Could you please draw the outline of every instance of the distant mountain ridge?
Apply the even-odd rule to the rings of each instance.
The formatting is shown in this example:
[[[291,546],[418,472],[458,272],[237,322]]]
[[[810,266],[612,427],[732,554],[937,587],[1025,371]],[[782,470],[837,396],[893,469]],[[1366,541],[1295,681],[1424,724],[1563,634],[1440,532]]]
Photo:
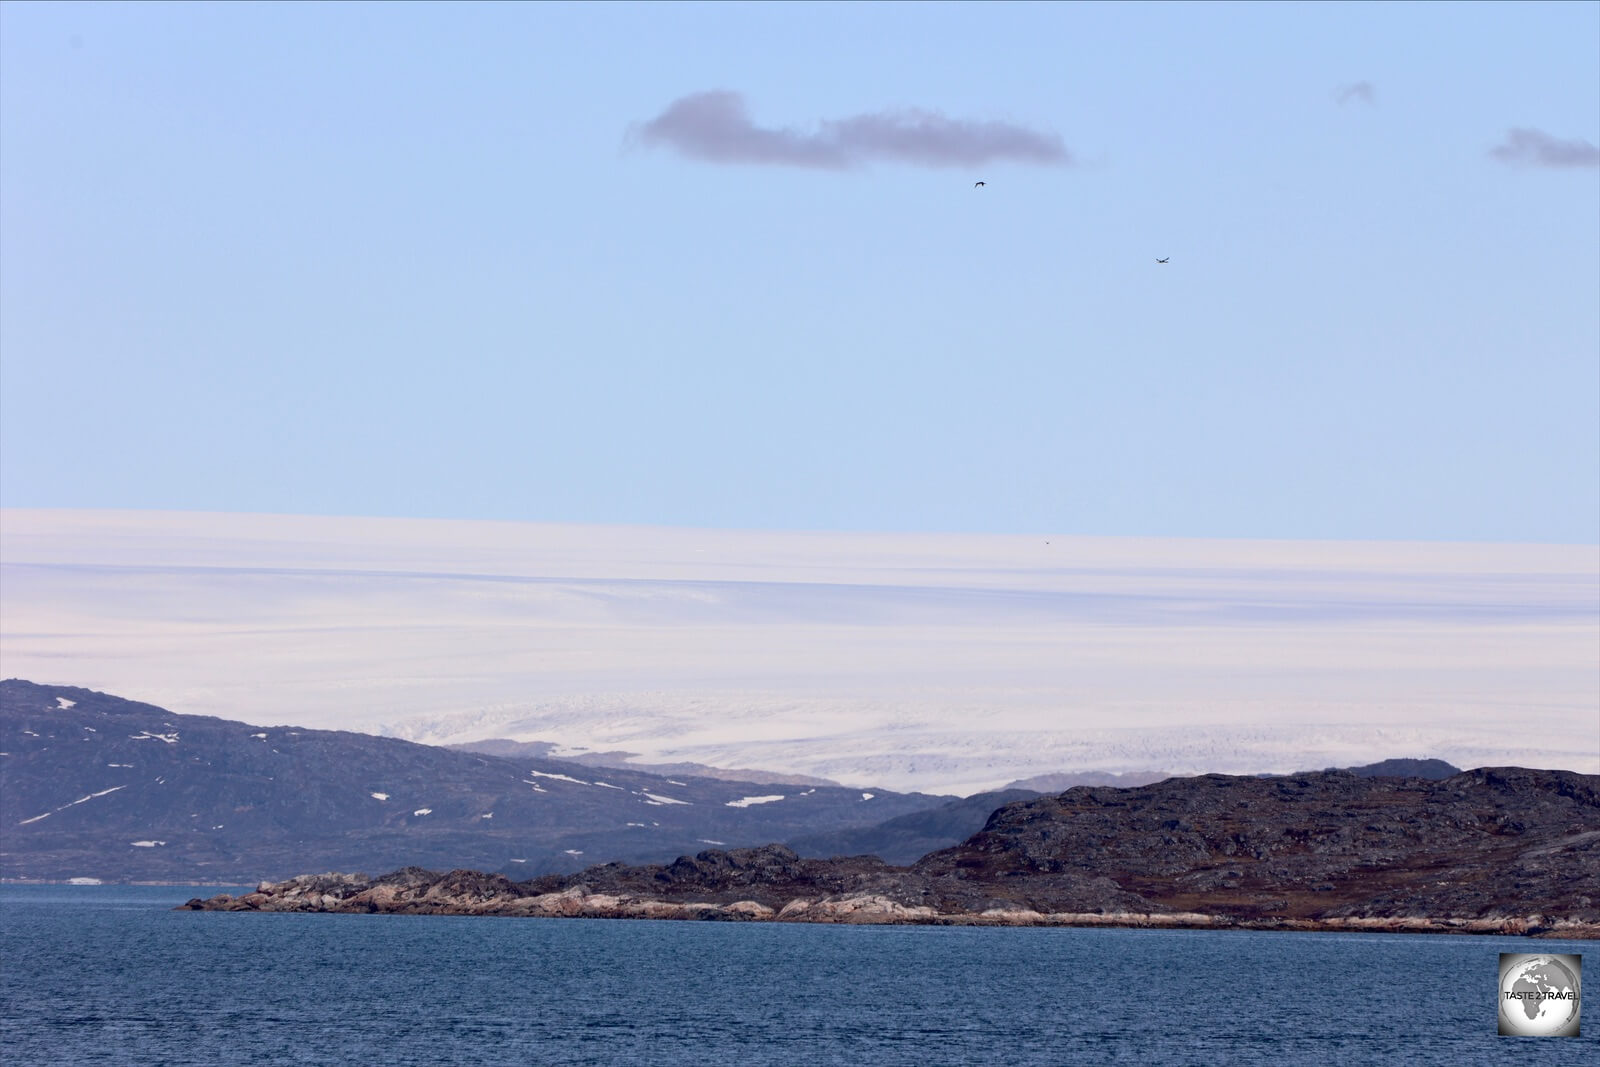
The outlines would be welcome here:
[[[93,691],[14,680],[0,682],[0,873],[6,879],[234,882],[286,876],[307,868],[388,870],[398,865],[477,867],[522,875],[578,869],[599,859],[649,862],[713,846],[734,846],[874,823],[944,802],[948,797],[817,786],[798,788],[697,777],[678,778],[543,759],[509,759],[351,732],[256,726],[205,716],[184,715]]]
[[[1003,790],[1025,790],[1037,793],[1055,793],[1079,786],[1129,788],[1151,784],[1173,776],[1165,772],[1151,771],[1134,771],[1117,773],[1091,772],[1056,772],[1037,775],[1013,781],[1004,786]]]
[[[1389,759],[1361,766],[1346,769],[1359,777],[1388,777],[1419,778],[1427,780],[1442,780],[1463,772],[1444,760],[1430,758],[1426,759]]]

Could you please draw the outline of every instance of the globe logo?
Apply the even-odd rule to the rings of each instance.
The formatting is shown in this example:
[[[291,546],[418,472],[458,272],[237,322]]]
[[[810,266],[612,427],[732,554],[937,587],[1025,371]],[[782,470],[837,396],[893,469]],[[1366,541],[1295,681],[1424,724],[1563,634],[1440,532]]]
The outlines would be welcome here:
[[[1579,1036],[1581,999],[1581,956],[1501,953],[1500,958],[1499,1003],[1499,1033],[1503,1035],[1534,1036]]]

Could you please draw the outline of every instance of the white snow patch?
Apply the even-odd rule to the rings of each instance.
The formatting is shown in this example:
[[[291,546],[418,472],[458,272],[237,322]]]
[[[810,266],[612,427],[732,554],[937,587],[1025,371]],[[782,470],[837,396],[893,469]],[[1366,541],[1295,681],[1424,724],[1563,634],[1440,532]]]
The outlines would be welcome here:
[[[664,779],[670,784],[681,786],[686,786],[687,783],[680,781],[669,779]]]
[[[868,792],[863,792],[861,795],[861,801],[868,801],[874,798],[875,794]]]
[[[217,824],[211,827],[212,830],[219,830],[224,828],[223,824]]]
[[[49,816],[53,812],[47,812],[40,815],[36,816],[20,821],[17,825],[27,825],[41,820]]]
[[[112,768],[131,768],[135,766],[131,764],[109,763],[105,766]]]
[[[72,885],[99,885],[104,884],[101,879],[90,877],[75,877],[67,880],[67,884]]]
[[[380,792],[373,792],[369,794],[371,797],[380,801],[386,801],[391,798],[389,794]]]
[[[413,816],[423,816],[431,814],[433,809],[429,808],[414,809]]]
[[[593,785],[622,791],[623,787],[597,780],[593,783]]]
[[[512,858],[509,862],[516,863],[527,863],[526,859],[520,858]]]
[[[752,806],[780,801],[785,799],[785,795],[766,795],[762,796],[749,796],[726,802],[725,806],[740,808],[746,808]]]
[[[530,775],[538,777],[568,782],[583,785],[588,785],[593,784],[566,775],[555,773],[547,773],[534,770],[529,770]]]
[[[25,735],[38,738],[40,735],[30,729],[24,729],[23,732]]]
[[[56,699],[58,706],[58,710],[64,710],[69,709],[75,706],[76,702],[67,698],[58,696]]]
[[[135,740],[144,740],[148,739],[159,740],[168,744],[175,744],[179,741],[179,736],[176,732],[168,734],[155,734],[148,731],[143,731],[138,735],[130,735],[130,739]]]
[[[814,787],[807,790],[798,795],[804,796],[811,795],[816,792]]]
[[[630,822],[626,823],[626,827],[632,827],[645,828],[649,824],[638,822]]]
[[[495,816],[493,812],[490,812],[479,815],[479,819],[491,819]]]
[[[549,792],[533,781],[524,779],[526,780],[522,780],[525,784],[529,784],[535,792],[542,793]]]
[[[85,726],[84,728],[86,732],[94,733],[99,732],[94,728]]]
[[[156,840],[141,840],[130,842],[130,845],[134,847],[156,847],[166,845],[166,841]]]
[[[581,850],[568,849],[569,850],[564,850],[566,854],[576,856],[584,854]]]
[[[65,808],[84,803],[92,799],[107,795],[118,790],[126,788],[126,785],[119,785],[94,793],[89,794],[53,810],[58,811],[65,810]]]
[[[642,794],[649,799],[645,802],[656,806],[667,805],[687,805],[692,803],[656,794],[645,792]]]
[[[698,839],[699,843],[704,843],[712,845],[725,845],[727,842],[711,839]]]
[[[249,735],[253,738],[257,739],[266,740],[268,736],[266,733],[256,733]]]

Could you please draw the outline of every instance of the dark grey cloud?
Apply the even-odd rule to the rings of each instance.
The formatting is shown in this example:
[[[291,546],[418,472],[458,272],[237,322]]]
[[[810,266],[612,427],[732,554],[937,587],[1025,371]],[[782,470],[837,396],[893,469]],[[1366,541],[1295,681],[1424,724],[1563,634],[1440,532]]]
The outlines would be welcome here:
[[[1581,139],[1561,140],[1536,129],[1514,128],[1508,131],[1502,143],[1490,149],[1489,154],[1500,161],[1510,164],[1555,168],[1585,168],[1600,167],[1600,147]]]
[[[956,120],[925,110],[884,111],[819,122],[810,132],[756,126],[749,117],[740,93],[715,90],[688,95],[673,102],[659,116],[634,128],[633,137],[646,144],[669,147],[689,157],[716,163],[791,166],[824,169],[847,169],[879,160],[931,167],[973,166],[1002,161],[1064,166],[1073,160],[1058,136],[1003,122]]]
[[[1353,101],[1359,101],[1370,105],[1376,103],[1376,93],[1375,86],[1366,80],[1339,86],[1334,92],[1334,97],[1338,104],[1342,106]]]

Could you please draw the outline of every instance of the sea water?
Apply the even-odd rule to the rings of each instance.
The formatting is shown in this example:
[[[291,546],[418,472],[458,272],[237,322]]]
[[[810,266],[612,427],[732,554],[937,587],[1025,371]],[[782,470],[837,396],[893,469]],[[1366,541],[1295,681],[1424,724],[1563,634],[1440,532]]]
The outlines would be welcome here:
[[[1495,937],[1082,929],[843,926],[692,922],[174,912],[171,907],[216,887],[0,886],[0,1057],[8,1064],[636,1064],[659,1065],[856,1064],[1355,1064],[1600,1063],[1600,1017],[1577,1040],[1498,1037],[1495,1000],[1499,952],[1583,952],[1587,943]]]

